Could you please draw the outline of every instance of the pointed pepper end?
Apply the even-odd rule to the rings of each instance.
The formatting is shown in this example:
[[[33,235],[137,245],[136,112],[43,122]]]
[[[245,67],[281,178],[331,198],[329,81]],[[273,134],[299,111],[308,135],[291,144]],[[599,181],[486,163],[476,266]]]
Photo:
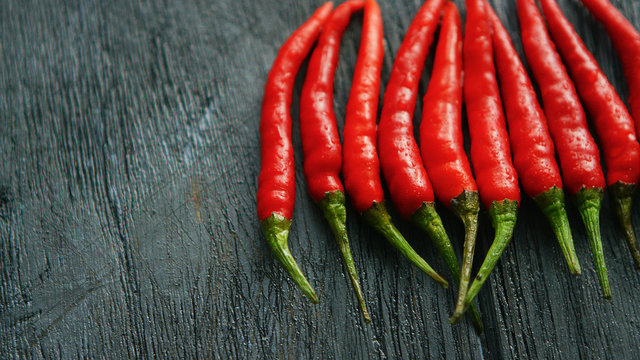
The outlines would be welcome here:
[[[640,269],[640,251],[638,248],[637,242],[632,223],[631,215],[633,203],[633,198],[636,192],[637,186],[636,184],[628,184],[619,181],[613,185],[609,186],[611,192],[614,209],[620,224],[625,234],[625,240],[633,258],[634,264],[636,269]]]
[[[461,318],[463,314],[463,312],[456,310],[453,315],[449,318],[449,323],[452,325],[458,323]]]
[[[367,222],[386,238],[389,243],[393,246],[406,258],[422,271],[444,287],[448,287],[448,282],[441,276],[413,249],[400,232],[393,224],[390,216],[383,202],[374,202],[372,206],[363,212],[363,216]]]
[[[274,255],[302,291],[314,304],[318,304],[318,299],[312,287],[302,272],[292,255],[288,247],[288,239],[289,229],[291,225],[291,220],[275,213],[269,217],[261,221],[261,227],[268,243]]]
[[[586,228],[591,250],[593,257],[597,274],[599,279],[603,295],[605,299],[610,299],[611,295],[606,265],[601,238],[600,225],[600,212],[603,195],[603,190],[599,188],[582,188],[575,196],[575,201]]]
[[[565,259],[571,273],[575,275],[580,275],[581,271],[580,266],[574,245],[573,239],[565,206],[564,190],[553,185],[553,187],[534,197],[532,197],[548,220],[560,246]]]
[[[482,335],[484,331],[484,329],[483,324],[481,320],[479,322],[475,320],[472,320],[472,324],[477,335]]]
[[[322,211],[331,228],[341,253],[348,274],[357,297],[364,319],[367,324],[371,321],[359,281],[348,238],[346,226],[346,199],[344,193],[339,190],[327,192],[323,198],[318,204]]]

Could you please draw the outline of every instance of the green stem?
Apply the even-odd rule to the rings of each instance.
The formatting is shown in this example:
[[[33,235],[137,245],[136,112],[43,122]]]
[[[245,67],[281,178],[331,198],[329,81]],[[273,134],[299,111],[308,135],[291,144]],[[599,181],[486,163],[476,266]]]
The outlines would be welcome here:
[[[575,201],[586,228],[593,256],[603,295],[607,299],[611,299],[611,294],[605,261],[604,257],[600,230],[599,217],[603,195],[603,190],[598,188],[582,188],[575,196]]]
[[[609,187],[611,191],[614,208],[617,216],[625,234],[625,239],[633,258],[636,269],[640,269],[640,251],[638,248],[637,243],[632,224],[631,215],[633,199],[636,189],[636,184],[626,184],[618,181],[617,183]]]
[[[322,210],[326,219],[329,223],[342,255],[343,260],[353,288],[356,294],[365,322],[369,324],[371,320],[361,288],[356,270],[349,243],[346,227],[346,215],[345,196],[342,191],[335,191],[333,192],[327,192],[323,198],[318,204]]]
[[[477,192],[472,192],[464,190],[460,195],[453,199],[451,203],[453,211],[460,217],[463,222],[465,230],[465,237],[462,263],[458,285],[459,285],[457,302],[454,314],[459,313],[458,318],[462,315],[464,308],[464,302],[469,286],[470,279],[478,228],[479,196]]]
[[[570,270],[575,275],[581,275],[581,270],[574,246],[573,240],[568,218],[565,207],[564,191],[554,186],[548,190],[534,197],[533,198],[548,220],[557,239]]]
[[[422,206],[411,215],[412,222],[428,234],[434,244],[440,253],[451,273],[456,283],[459,282],[460,272],[459,263],[450,240],[446,232],[441,219],[436,211],[434,202],[424,202]],[[480,314],[475,304],[472,304],[470,311],[470,316],[475,329],[478,334],[483,333],[483,325]]]
[[[273,213],[271,216],[261,221],[261,227],[268,243],[272,250],[276,258],[290,275],[306,296],[314,303],[318,303],[318,299],[312,287],[307,280],[300,269],[292,255],[288,247],[288,237],[291,221],[283,216]]]
[[[513,231],[516,223],[518,206],[518,202],[506,199],[501,201],[494,201],[489,209],[489,213],[495,232],[494,240],[466,296],[463,311],[471,304],[488,278],[507,246],[513,235]],[[456,311],[450,321],[456,322],[462,314]]]
[[[442,277],[421,257],[413,249],[398,230],[391,222],[391,218],[386,209],[384,202],[380,203],[374,202],[372,206],[362,214],[366,221],[379,232],[397,249],[408,259],[421,270],[444,287],[448,287],[448,282]]]

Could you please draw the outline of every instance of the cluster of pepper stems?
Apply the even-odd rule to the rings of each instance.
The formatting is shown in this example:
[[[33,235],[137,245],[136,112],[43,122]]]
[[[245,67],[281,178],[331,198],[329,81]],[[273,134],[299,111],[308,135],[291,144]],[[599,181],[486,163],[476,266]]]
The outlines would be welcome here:
[[[563,186],[573,198],[585,225],[604,298],[611,298],[599,227],[599,214],[606,184],[636,267],[640,269],[640,256],[631,221],[632,202],[640,175],[640,148],[635,131],[640,137],[640,34],[608,0],[580,0],[607,30],[620,57],[629,87],[629,111],[554,0],[540,0],[543,16],[534,0],[516,0],[525,55],[541,93],[542,104],[505,28],[487,0],[466,0],[465,36],[463,40],[459,11],[454,3],[446,0],[426,0],[414,18],[398,51],[385,91],[379,125],[376,124],[383,53],[383,25],[380,9],[375,0],[348,0],[333,9],[333,3],[323,4],[282,46],[269,73],[265,89],[260,126],[261,142],[261,169],[257,196],[259,221],[273,253],[307,297],[316,304],[318,298],[288,249],[288,234],[292,217],[295,189],[290,107],[294,80],[300,66],[317,40],[308,68],[300,100],[300,124],[306,180],[311,197],[320,206],[336,238],[365,320],[370,320],[350,250],[346,227],[346,190],[356,211],[417,267],[446,288],[449,283],[420,257],[395,227],[385,207],[380,168],[392,199],[400,214],[426,232],[436,246],[459,287],[457,302],[450,323],[456,323],[468,308],[475,330],[482,332],[482,322],[474,300],[513,235],[520,198],[520,184],[549,220],[571,273],[581,273],[566,212]],[[346,111],[342,147],[333,110],[333,82],[341,38],[354,12],[364,11],[360,46]],[[481,204],[488,210],[496,236],[473,282],[469,286]],[[421,75],[437,26],[442,21],[431,78],[425,95],[418,144],[413,134],[413,117]],[[461,266],[435,207],[435,197],[461,218],[465,229],[464,247]],[[461,116],[464,96],[471,144],[470,163],[464,150]],[[600,150],[590,133],[586,113],[591,120],[600,143]],[[607,171],[606,179],[599,160],[601,149]]]

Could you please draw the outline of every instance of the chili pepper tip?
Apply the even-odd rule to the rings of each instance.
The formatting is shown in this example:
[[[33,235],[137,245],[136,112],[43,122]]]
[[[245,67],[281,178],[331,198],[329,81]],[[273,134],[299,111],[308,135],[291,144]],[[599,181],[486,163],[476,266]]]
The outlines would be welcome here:
[[[383,201],[382,203],[374,202],[372,206],[367,210],[362,213],[366,221],[379,232],[398,250],[417,267],[441,285],[447,289],[449,283],[441,276],[421,257],[414,250],[404,238],[397,228],[392,223]]]
[[[436,210],[434,202],[424,202],[422,206],[411,215],[411,221],[417,226],[427,233],[434,244],[440,253],[453,277],[457,284],[460,277],[460,269],[458,260],[450,240],[447,234],[441,219]],[[479,312],[475,304],[471,304],[470,315],[475,331],[480,335],[483,331],[483,323]]]
[[[586,228],[589,241],[601,287],[604,298],[608,300],[612,298],[603,251],[599,221],[601,205],[603,197],[603,190],[599,188],[582,188],[575,196],[575,201]]]
[[[465,230],[465,237],[462,264],[460,274],[458,294],[454,315],[450,319],[450,323],[455,324],[463,314],[464,300],[468,291],[470,279],[478,228],[479,198],[478,192],[465,190],[451,201],[451,209],[462,219]]]
[[[617,182],[617,183],[609,187],[612,195],[612,200],[616,214],[625,234],[625,239],[633,258],[636,269],[640,269],[640,250],[638,249],[636,237],[634,233],[631,217],[631,214],[633,202],[633,197],[635,194],[637,186],[634,184],[628,184],[621,182]]]
[[[516,223],[518,206],[518,202],[506,199],[502,201],[494,201],[492,205],[489,209],[489,213],[495,232],[494,240],[473,282],[470,287],[465,299],[463,308],[461,310],[457,309],[453,317],[455,322],[455,316],[460,316],[473,301],[488,278],[510,241],[513,235],[513,231]]]
[[[318,204],[321,209],[331,228],[337,242],[343,258],[345,266],[355,292],[358,299],[362,314],[366,323],[370,323],[371,320],[361,288],[350,248],[346,227],[346,200],[343,191],[334,191],[332,192],[327,192],[323,198]]]
[[[546,216],[557,239],[569,268],[572,274],[577,275],[581,275],[581,268],[577,256],[565,206],[564,191],[556,186],[553,187],[534,197],[533,198],[537,205]]]
[[[267,241],[275,256],[306,296],[310,299],[312,303],[317,304],[318,300],[317,295],[297,264],[288,247],[288,237],[291,220],[275,213],[260,222]]]

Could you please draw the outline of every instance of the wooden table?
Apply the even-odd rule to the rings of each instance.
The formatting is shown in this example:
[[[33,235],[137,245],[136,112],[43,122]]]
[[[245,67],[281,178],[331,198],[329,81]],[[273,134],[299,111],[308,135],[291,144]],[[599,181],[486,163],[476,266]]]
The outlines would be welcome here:
[[[303,175],[297,114],[304,69],[297,79],[292,110],[297,173],[295,217],[290,238],[291,249],[320,297],[320,305],[311,305],[273,259],[258,226],[255,197],[259,167],[259,112],[265,78],[280,45],[321,3],[316,0],[255,1],[245,0],[83,1],[3,0],[0,11],[0,358],[280,358],[285,359],[416,358],[640,358],[640,280],[607,201],[602,212],[603,240],[614,299],[608,302],[602,298],[582,223],[574,206],[568,208],[583,276],[571,277],[549,226],[530,199],[524,199],[514,239],[478,298],[487,331],[478,338],[467,319],[455,327],[446,322],[454,305],[454,290],[444,290],[408,263],[350,209],[347,220],[353,252],[373,320],[368,326],[363,322],[331,233],[308,195]],[[608,37],[577,0],[561,0],[561,6],[624,98],[627,92],[623,74]],[[421,1],[380,0],[385,24],[385,57],[382,79],[386,84],[394,55]],[[345,34],[336,75],[335,108],[341,130],[363,17],[357,16]],[[445,275],[449,274],[425,235],[393,213],[402,232],[424,257]],[[493,0],[493,4],[521,50],[514,0]],[[462,240],[462,224],[442,206],[439,213],[459,253]],[[487,215],[482,214],[476,263],[484,257],[493,234]],[[640,1],[613,0],[640,28]],[[434,56],[430,56],[419,92],[424,94]],[[640,227],[640,206],[634,208],[635,225]]]

